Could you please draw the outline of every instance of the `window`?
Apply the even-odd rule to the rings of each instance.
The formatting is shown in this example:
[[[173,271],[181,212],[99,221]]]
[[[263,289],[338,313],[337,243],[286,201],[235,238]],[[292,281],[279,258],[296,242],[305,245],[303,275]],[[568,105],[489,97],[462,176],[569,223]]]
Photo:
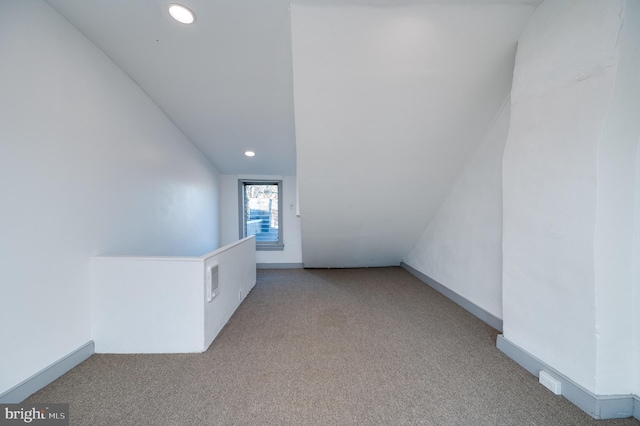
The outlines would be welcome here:
[[[257,250],[283,250],[284,246],[282,235],[282,181],[239,180],[240,239],[255,234]]]

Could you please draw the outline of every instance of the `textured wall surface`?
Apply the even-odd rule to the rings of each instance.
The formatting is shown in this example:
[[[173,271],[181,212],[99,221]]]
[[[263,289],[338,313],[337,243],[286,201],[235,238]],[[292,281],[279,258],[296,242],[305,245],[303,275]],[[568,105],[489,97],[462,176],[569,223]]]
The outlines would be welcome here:
[[[609,279],[611,259],[601,251],[598,227],[614,219],[619,203],[607,212],[607,198],[614,201],[616,188],[628,188],[633,185],[633,177],[625,180],[610,173],[616,167],[609,155],[606,134],[613,134],[609,127],[617,118],[616,103],[612,101],[620,64],[619,36],[623,25],[624,1],[591,0],[578,2],[561,0],[547,0],[539,6],[520,39],[513,82],[511,124],[503,162],[504,208],[503,249],[503,304],[504,334],[506,338],[591,391],[602,394],[630,392],[629,380],[630,293],[629,283]],[[632,211],[617,210],[623,216],[632,215]],[[626,333],[626,339],[620,340],[614,333]],[[612,333],[611,327],[614,323],[621,329]],[[610,300],[624,302],[616,308]],[[623,249],[630,254],[630,243]]]

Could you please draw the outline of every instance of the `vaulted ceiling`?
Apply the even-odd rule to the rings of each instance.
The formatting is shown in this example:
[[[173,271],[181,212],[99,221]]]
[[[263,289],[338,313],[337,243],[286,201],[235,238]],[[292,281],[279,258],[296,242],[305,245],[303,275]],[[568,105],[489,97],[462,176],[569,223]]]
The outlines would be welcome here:
[[[186,0],[181,2],[196,13],[196,22],[190,26],[179,23],[168,16],[167,5],[176,1],[164,0],[48,0],[50,4],[104,52],[131,77],[223,174],[241,173],[295,175],[295,147],[290,32],[287,0],[260,0]],[[258,155],[250,160],[242,154],[247,150],[253,150]]]
[[[293,0],[206,0],[180,1],[196,13],[196,22],[189,26],[171,20],[167,9],[172,0],[46,0],[129,75],[223,174],[297,175],[299,184],[304,262],[306,266],[371,266],[397,264],[409,252],[475,150],[509,92],[517,39],[540,0]],[[247,149],[257,152],[252,159],[242,155]]]
[[[202,152],[211,160],[222,174],[260,174],[295,175],[296,166],[289,0],[185,0],[180,2],[193,10],[197,16],[195,25],[180,24],[169,17],[167,7],[173,0],[46,0],[51,5],[119,65],[165,112]],[[542,0],[482,0],[452,1],[413,0],[405,1],[379,0],[299,0],[299,4],[351,4],[387,6],[429,3],[451,3],[474,4],[493,3],[538,4]],[[252,159],[244,157],[244,150],[256,150],[257,156]]]

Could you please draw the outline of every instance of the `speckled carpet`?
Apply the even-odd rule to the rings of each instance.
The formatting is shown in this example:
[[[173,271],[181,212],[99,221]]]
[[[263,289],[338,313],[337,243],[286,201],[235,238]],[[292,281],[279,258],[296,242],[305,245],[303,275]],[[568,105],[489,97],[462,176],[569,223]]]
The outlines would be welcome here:
[[[636,419],[596,421],[563,398],[554,395],[494,346],[497,332],[400,268],[387,268],[319,270],[259,270],[255,287],[208,350],[201,354],[141,355],[96,355],[32,396],[27,402],[70,402],[71,425],[495,425],[640,425]]]

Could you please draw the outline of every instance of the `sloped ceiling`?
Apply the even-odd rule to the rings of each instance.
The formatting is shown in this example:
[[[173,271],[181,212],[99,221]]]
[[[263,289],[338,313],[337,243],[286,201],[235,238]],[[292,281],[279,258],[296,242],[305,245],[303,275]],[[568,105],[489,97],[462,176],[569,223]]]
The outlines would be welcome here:
[[[421,4],[393,7],[313,5],[293,3],[292,24],[294,87],[303,260],[305,267],[350,267],[397,265],[411,249],[474,152],[510,92],[517,38],[535,10],[533,6],[508,4]]]
[[[109,56],[151,97],[214,164],[221,173],[295,175],[296,169],[289,0],[46,0],[52,6]],[[191,8],[197,16],[195,25],[187,26],[174,21],[168,16],[167,5],[176,1]],[[310,4],[376,4],[385,5],[433,2],[428,1],[350,0],[304,0]],[[508,0],[508,3],[537,4],[542,0]],[[251,159],[242,156],[246,149],[256,150],[257,156]],[[467,0],[469,4],[482,3],[488,0]]]
[[[298,175],[302,216],[303,260],[307,266],[371,266],[398,263],[411,248],[472,153],[509,90],[515,42],[532,9],[543,0],[297,0],[292,7],[331,8],[337,12],[318,21],[307,15],[309,31],[301,31],[302,19],[293,33],[299,37],[292,48],[297,54],[295,124],[290,0],[186,0],[180,2],[196,12],[196,24],[188,26],[172,21],[166,9],[173,0],[46,0],[128,74],[223,174]],[[420,40],[420,32],[414,34],[415,43],[402,46],[392,44],[374,23],[386,23],[373,10],[397,18],[398,10],[418,14],[413,18],[432,24],[428,39]],[[381,47],[415,59],[389,68],[375,52]],[[364,25],[360,34],[350,31],[337,20],[341,7]],[[316,37],[325,37],[335,50],[315,57],[322,45]],[[254,159],[243,156],[245,150],[257,151]],[[347,74],[339,62],[344,59],[350,68]],[[409,35],[420,26],[406,28]],[[316,64],[323,73],[313,71]]]
[[[51,5],[121,67],[165,112],[183,132],[213,163],[222,174],[260,174],[295,175],[295,155],[290,30],[287,1],[279,0],[193,0],[177,1],[191,8],[196,13],[196,22],[192,25],[180,24],[169,17],[167,5],[176,1],[148,0],[47,0]],[[247,150],[254,150],[257,155],[250,159],[242,154]]]

